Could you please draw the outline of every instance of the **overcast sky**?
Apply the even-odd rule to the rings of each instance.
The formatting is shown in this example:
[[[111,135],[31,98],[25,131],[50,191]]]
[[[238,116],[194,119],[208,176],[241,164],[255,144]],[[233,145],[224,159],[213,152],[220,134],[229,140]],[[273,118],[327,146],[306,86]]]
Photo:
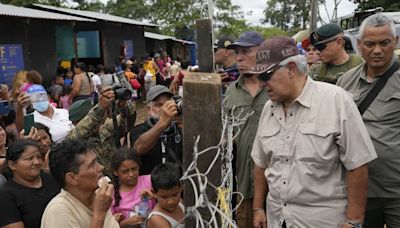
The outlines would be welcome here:
[[[263,11],[266,7],[266,0],[231,0],[233,4],[239,5],[245,13],[245,17],[249,23],[251,23],[254,25],[258,25],[260,24],[260,20],[264,19]],[[342,16],[352,13],[356,7],[356,5],[348,0],[342,0],[339,6],[338,15],[339,17]],[[333,0],[328,0],[327,6],[328,10],[328,11],[331,15],[334,7]],[[322,18],[326,19],[328,18],[326,15],[324,7],[320,7],[320,11]],[[248,11],[252,11],[251,15],[247,15]]]

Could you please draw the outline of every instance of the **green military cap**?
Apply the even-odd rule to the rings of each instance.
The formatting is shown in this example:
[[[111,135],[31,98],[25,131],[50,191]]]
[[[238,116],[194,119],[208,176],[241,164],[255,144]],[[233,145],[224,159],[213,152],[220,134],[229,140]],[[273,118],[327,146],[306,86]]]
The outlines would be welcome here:
[[[337,24],[333,23],[328,23],[330,24],[326,24],[320,27],[316,30],[310,34],[310,40],[312,45],[315,46],[316,44],[325,43],[334,40],[339,34],[343,33],[343,31],[341,27]]]
[[[70,106],[69,115],[69,119],[73,122],[79,121],[88,114],[88,113],[93,106],[92,101],[89,99],[85,99],[87,100],[79,100],[75,102]]]

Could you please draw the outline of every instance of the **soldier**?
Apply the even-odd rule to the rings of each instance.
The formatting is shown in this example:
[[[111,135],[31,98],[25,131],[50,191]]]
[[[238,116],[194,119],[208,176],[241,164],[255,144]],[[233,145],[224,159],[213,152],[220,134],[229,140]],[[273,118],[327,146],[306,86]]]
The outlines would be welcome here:
[[[336,24],[330,23],[332,24],[327,24],[320,27],[310,35],[310,40],[312,45],[320,52],[319,54],[320,60],[322,63],[311,67],[308,73],[309,76],[316,80],[321,81],[327,82],[335,84],[338,78],[346,72],[352,68],[359,65],[363,62],[361,57],[357,55],[353,54],[349,54],[344,50],[345,43],[343,30]]]

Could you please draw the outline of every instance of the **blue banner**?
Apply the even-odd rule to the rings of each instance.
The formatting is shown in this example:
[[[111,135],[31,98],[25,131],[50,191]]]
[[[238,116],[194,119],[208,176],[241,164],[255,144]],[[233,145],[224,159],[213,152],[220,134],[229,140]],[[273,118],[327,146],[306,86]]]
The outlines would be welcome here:
[[[23,70],[24,68],[23,53],[21,44],[0,44],[0,83],[2,84],[6,84],[11,88],[12,81],[15,75],[19,70]]]

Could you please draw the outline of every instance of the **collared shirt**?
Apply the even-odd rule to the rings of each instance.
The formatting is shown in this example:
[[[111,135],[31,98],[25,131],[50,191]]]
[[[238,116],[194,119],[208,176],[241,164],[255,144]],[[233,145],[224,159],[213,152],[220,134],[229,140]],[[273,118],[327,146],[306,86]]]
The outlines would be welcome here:
[[[54,111],[52,118],[50,118],[41,114],[37,111],[35,109],[34,114],[34,120],[36,123],[40,123],[48,127],[50,131],[50,132],[53,142],[58,142],[56,141],[62,140],[67,136],[68,132],[74,128],[73,124],[72,123],[69,119],[69,115],[68,110],[55,108],[52,107]]]
[[[391,76],[385,86],[369,107],[364,113],[362,117],[370,135],[378,155],[378,158],[369,164],[369,170],[368,197],[396,198],[400,198],[400,69]],[[366,72],[366,63],[348,72],[338,81],[337,85],[343,88],[351,93],[357,105],[361,103],[378,80],[377,78],[371,82],[368,82]],[[393,55],[392,62],[389,67],[396,61],[397,57]]]
[[[344,221],[347,202],[346,170],[353,170],[376,158],[376,154],[369,136],[358,111],[350,95],[339,87],[307,78],[306,84],[298,98],[288,107],[286,117],[282,104],[270,101],[266,103],[260,118],[260,122],[251,154],[256,165],[264,168],[269,190],[267,198],[267,209],[268,227],[279,227],[284,220],[288,227],[341,227]]]
[[[226,92],[226,99],[223,107],[228,115],[232,114],[239,119],[244,118],[248,113],[253,113],[241,127],[235,142],[237,146],[236,159],[236,173],[239,191],[244,195],[244,199],[251,199],[253,196],[253,162],[250,155],[260,116],[263,108],[268,98],[268,96],[264,88],[260,88],[254,98],[250,93],[244,84],[243,76],[240,76],[237,81],[229,86]]]

